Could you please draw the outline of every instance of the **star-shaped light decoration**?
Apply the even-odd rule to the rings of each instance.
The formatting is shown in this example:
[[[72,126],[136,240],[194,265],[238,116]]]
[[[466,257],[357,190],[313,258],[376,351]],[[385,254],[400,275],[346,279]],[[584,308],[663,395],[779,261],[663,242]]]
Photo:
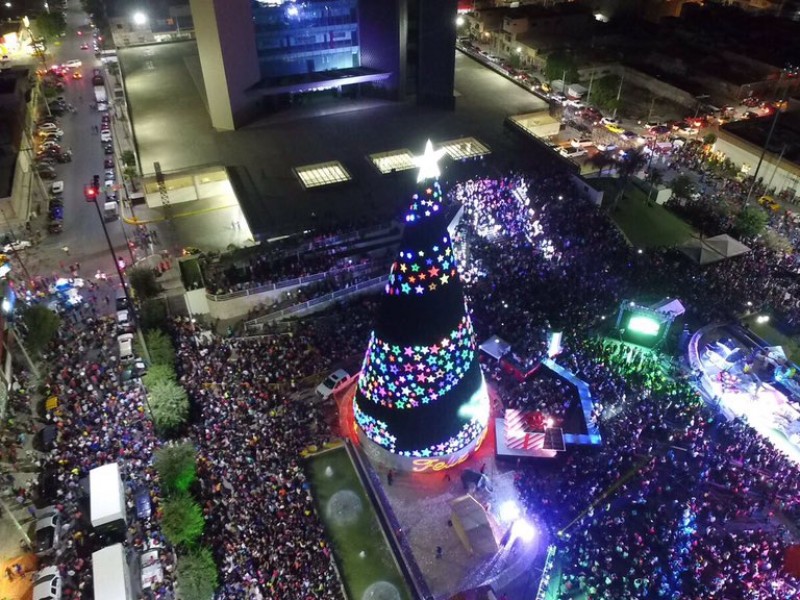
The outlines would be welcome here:
[[[417,178],[417,183],[431,179],[435,179],[439,177],[441,172],[437,163],[446,152],[444,149],[434,150],[430,138],[426,143],[424,155],[412,157],[412,162],[420,169]]]

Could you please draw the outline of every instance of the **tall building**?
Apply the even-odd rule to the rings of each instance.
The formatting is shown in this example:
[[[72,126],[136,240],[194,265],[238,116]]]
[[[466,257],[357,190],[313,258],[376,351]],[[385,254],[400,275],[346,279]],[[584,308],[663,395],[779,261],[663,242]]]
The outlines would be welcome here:
[[[442,193],[435,164],[433,170],[422,167],[420,177],[421,184],[405,217],[405,228],[399,252],[391,267],[377,322],[369,343],[353,403],[357,434],[366,453],[371,459],[397,469],[417,472],[436,471],[459,464],[479,445],[485,435],[489,416],[489,401],[478,358],[474,334],[461,283],[459,271],[441,206]],[[426,156],[433,154],[429,141]],[[428,175],[434,176],[434,181],[425,181]]]
[[[305,94],[353,96],[364,95],[399,100],[415,95],[420,104],[449,108],[453,107],[455,23],[457,0],[190,0],[212,125],[219,129],[234,129],[262,112],[289,107]]]

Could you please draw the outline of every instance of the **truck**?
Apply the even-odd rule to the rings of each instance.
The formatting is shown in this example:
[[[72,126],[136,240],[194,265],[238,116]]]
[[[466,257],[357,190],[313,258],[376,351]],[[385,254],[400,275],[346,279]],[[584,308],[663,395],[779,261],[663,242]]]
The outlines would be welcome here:
[[[97,104],[103,103],[107,103],[107,95],[106,90],[104,85],[95,85],[94,88],[94,96]]]
[[[90,509],[91,525],[98,534],[104,537],[124,539],[127,525],[126,504],[125,494],[118,464],[114,462],[95,468],[89,471],[90,497]]]
[[[133,596],[129,569],[124,548],[120,542],[97,551],[92,554],[92,562],[94,597],[105,600],[133,600]]]
[[[106,221],[112,221],[117,219],[119,214],[118,211],[118,206],[117,202],[112,201],[108,201],[104,203],[104,217]]]

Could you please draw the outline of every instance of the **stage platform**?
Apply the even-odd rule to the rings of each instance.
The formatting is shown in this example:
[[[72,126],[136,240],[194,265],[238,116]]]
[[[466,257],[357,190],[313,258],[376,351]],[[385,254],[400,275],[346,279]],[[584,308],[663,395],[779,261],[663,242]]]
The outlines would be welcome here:
[[[796,366],[786,360],[780,348],[769,346],[750,332],[738,326],[714,324],[700,329],[691,338],[687,353],[688,362],[697,375],[696,384],[706,401],[719,408],[728,419],[741,418],[796,463],[800,464],[800,389],[797,380]]]
[[[498,596],[510,600],[529,600],[531,585],[538,585],[538,575],[543,568],[550,539],[544,526],[537,526],[535,515],[527,515],[527,520],[534,524],[535,534],[531,540],[508,544],[493,556],[481,557],[470,553],[460,539],[452,523],[451,502],[467,493],[460,477],[465,470],[485,473],[489,482],[487,489],[468,490],[486,508],[495,540],[499,543],[511,525],[504,517],[500,508],[512,503],[521,508],[514,480],[514,471],[495,463],[495,442],[494,419],[490,419],[487,435],[479,449],[463,463],[445,470],[432,459],[429,472],[419,473],[394,471],[390,485],[386,467],[369,463],[365,454],[359,450],[363,464],[367,465],[372,483],[395,531],[389,532],[409,554],[430,593],[433,600],[448,600],[460,592],[490,584]],[[339,411],[340,428],[357,448],[360,444],[352,422],[352,397],[356,389],[353,383],[337,390],[334,395]],[[488,384],[489,397],[494,407],[500,406],[495,390]],[[441,557],[437,558],[436,546],[442,547]]]

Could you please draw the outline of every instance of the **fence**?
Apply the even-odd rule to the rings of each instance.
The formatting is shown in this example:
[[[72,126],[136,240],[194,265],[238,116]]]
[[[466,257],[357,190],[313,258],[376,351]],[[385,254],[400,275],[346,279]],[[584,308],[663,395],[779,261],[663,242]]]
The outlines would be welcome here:
[[[267,323],[293,316],[297,316],[323,308],[327,305],[347,297],[384,286],[387,280],[386,275],[381,275],[347,288],[342,289],[310,300],[245,322],[245,332],[259,331]]]
[[[334,276],[339,274],[350,273],[357,275],[375,268],[374,264],[367,263],[354,267],[347,267],[323,272],[297,278],[293,278],[225,294],[216,295],[207,293],[206,296],[210,301],[219,302],[262,293],[295,286],[303,285],[323,280],[332,275]]]

